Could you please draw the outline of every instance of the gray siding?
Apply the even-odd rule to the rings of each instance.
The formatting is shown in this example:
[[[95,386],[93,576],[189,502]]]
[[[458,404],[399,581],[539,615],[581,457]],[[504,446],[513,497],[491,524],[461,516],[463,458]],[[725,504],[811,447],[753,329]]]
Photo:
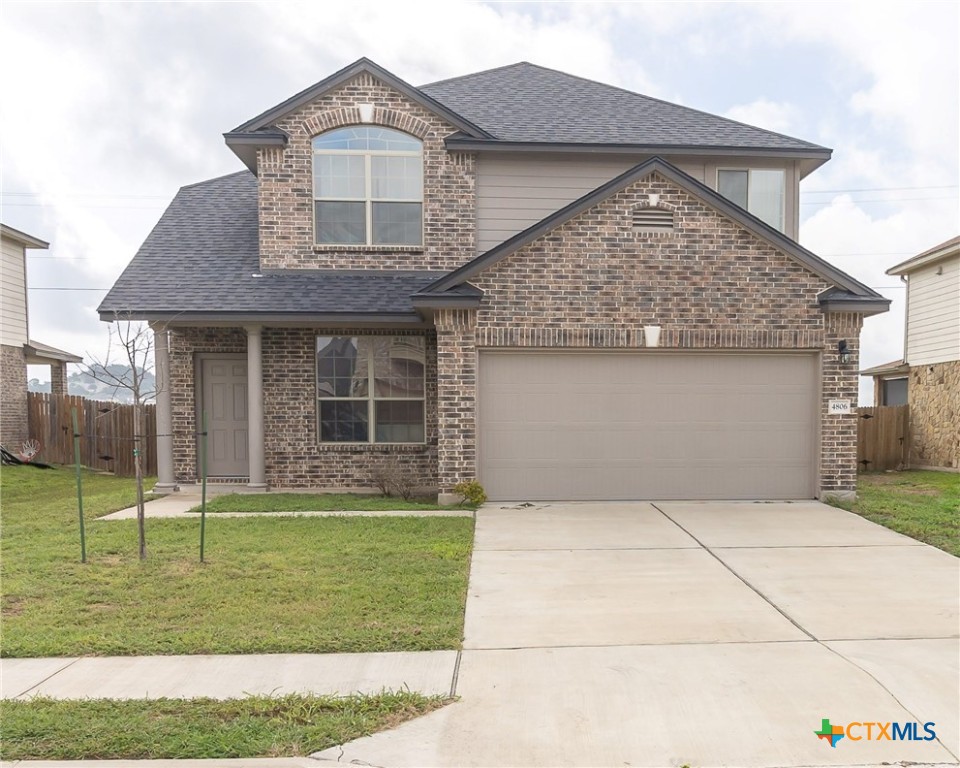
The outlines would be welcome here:
[[[529,155],[480,153],[477,164],[477,252],[486,251],[646,159],[649,155],[637,156],[605,155]],[[666,160],[694,178],[716,190],[718,168],[783,168],[786,172],[785,233],[796,240],[798,233],[798,176],[795,163],[788,161],[775,162],[749,158],[674,157],[666,155]]]
[[[28,341],[24,249],[21,244],[8,240],[2,240],[2,270],[0,270],[0,320],[0,344],[19,347]]]
[[[954,258],[909,273],[908,281],[907,362],[911,365],[919,365],[960,360],[960,258]]]

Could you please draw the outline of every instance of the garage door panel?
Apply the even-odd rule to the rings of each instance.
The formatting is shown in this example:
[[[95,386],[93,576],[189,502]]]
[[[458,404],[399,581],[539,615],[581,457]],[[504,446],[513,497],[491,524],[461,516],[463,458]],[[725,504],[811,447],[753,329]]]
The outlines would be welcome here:
[[[816,358],[811,355],[756,354],[572,353],[483,353],[479,370],[480,478],[492,499],[771,498],[811,498],[814,491],[816,392]]]

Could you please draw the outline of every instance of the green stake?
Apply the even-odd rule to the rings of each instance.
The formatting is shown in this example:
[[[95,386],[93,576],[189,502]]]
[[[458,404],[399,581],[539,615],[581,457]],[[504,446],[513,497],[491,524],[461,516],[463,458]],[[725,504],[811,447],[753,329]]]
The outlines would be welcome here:
[[[201,447],[201,516],[200,539],[200,561],[204,563],[205,533],[206,495],[207,467],[207,413],[204,409],[202,416]]]
[[[82,490],[81,455],[80,442],[80,435],[78,425],[77,409],[74,406],[71,410],[72,414],[73,435],[77,485],[77,492],[79,515],[81,550],[81,562],[86,563],[85,536]]]

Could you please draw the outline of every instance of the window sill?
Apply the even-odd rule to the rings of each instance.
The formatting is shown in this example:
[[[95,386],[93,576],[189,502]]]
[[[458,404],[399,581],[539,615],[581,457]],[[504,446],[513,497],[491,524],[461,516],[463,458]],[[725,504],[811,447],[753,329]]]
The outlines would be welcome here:
[[[425,453],[432,449],[431,444],[421,443],[417,444],[405,443],[322,443],[318,445],[318,452],[350,453]]]
[[[422,245],[337,245],[327,244],[321,245],[313,244],[313,251],[319,253],[327,253],[331,252],[342,253],[422,253],[426,250]]]

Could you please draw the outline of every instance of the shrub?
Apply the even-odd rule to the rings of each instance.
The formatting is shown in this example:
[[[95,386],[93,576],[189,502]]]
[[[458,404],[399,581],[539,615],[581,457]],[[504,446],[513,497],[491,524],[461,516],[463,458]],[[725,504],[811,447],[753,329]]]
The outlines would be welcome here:
[[[476,506],[483,504],[487,500],[487,496],[482,486],[476,479],[473,480],[460,482],[452,489],[463,498],[463,502]]]

